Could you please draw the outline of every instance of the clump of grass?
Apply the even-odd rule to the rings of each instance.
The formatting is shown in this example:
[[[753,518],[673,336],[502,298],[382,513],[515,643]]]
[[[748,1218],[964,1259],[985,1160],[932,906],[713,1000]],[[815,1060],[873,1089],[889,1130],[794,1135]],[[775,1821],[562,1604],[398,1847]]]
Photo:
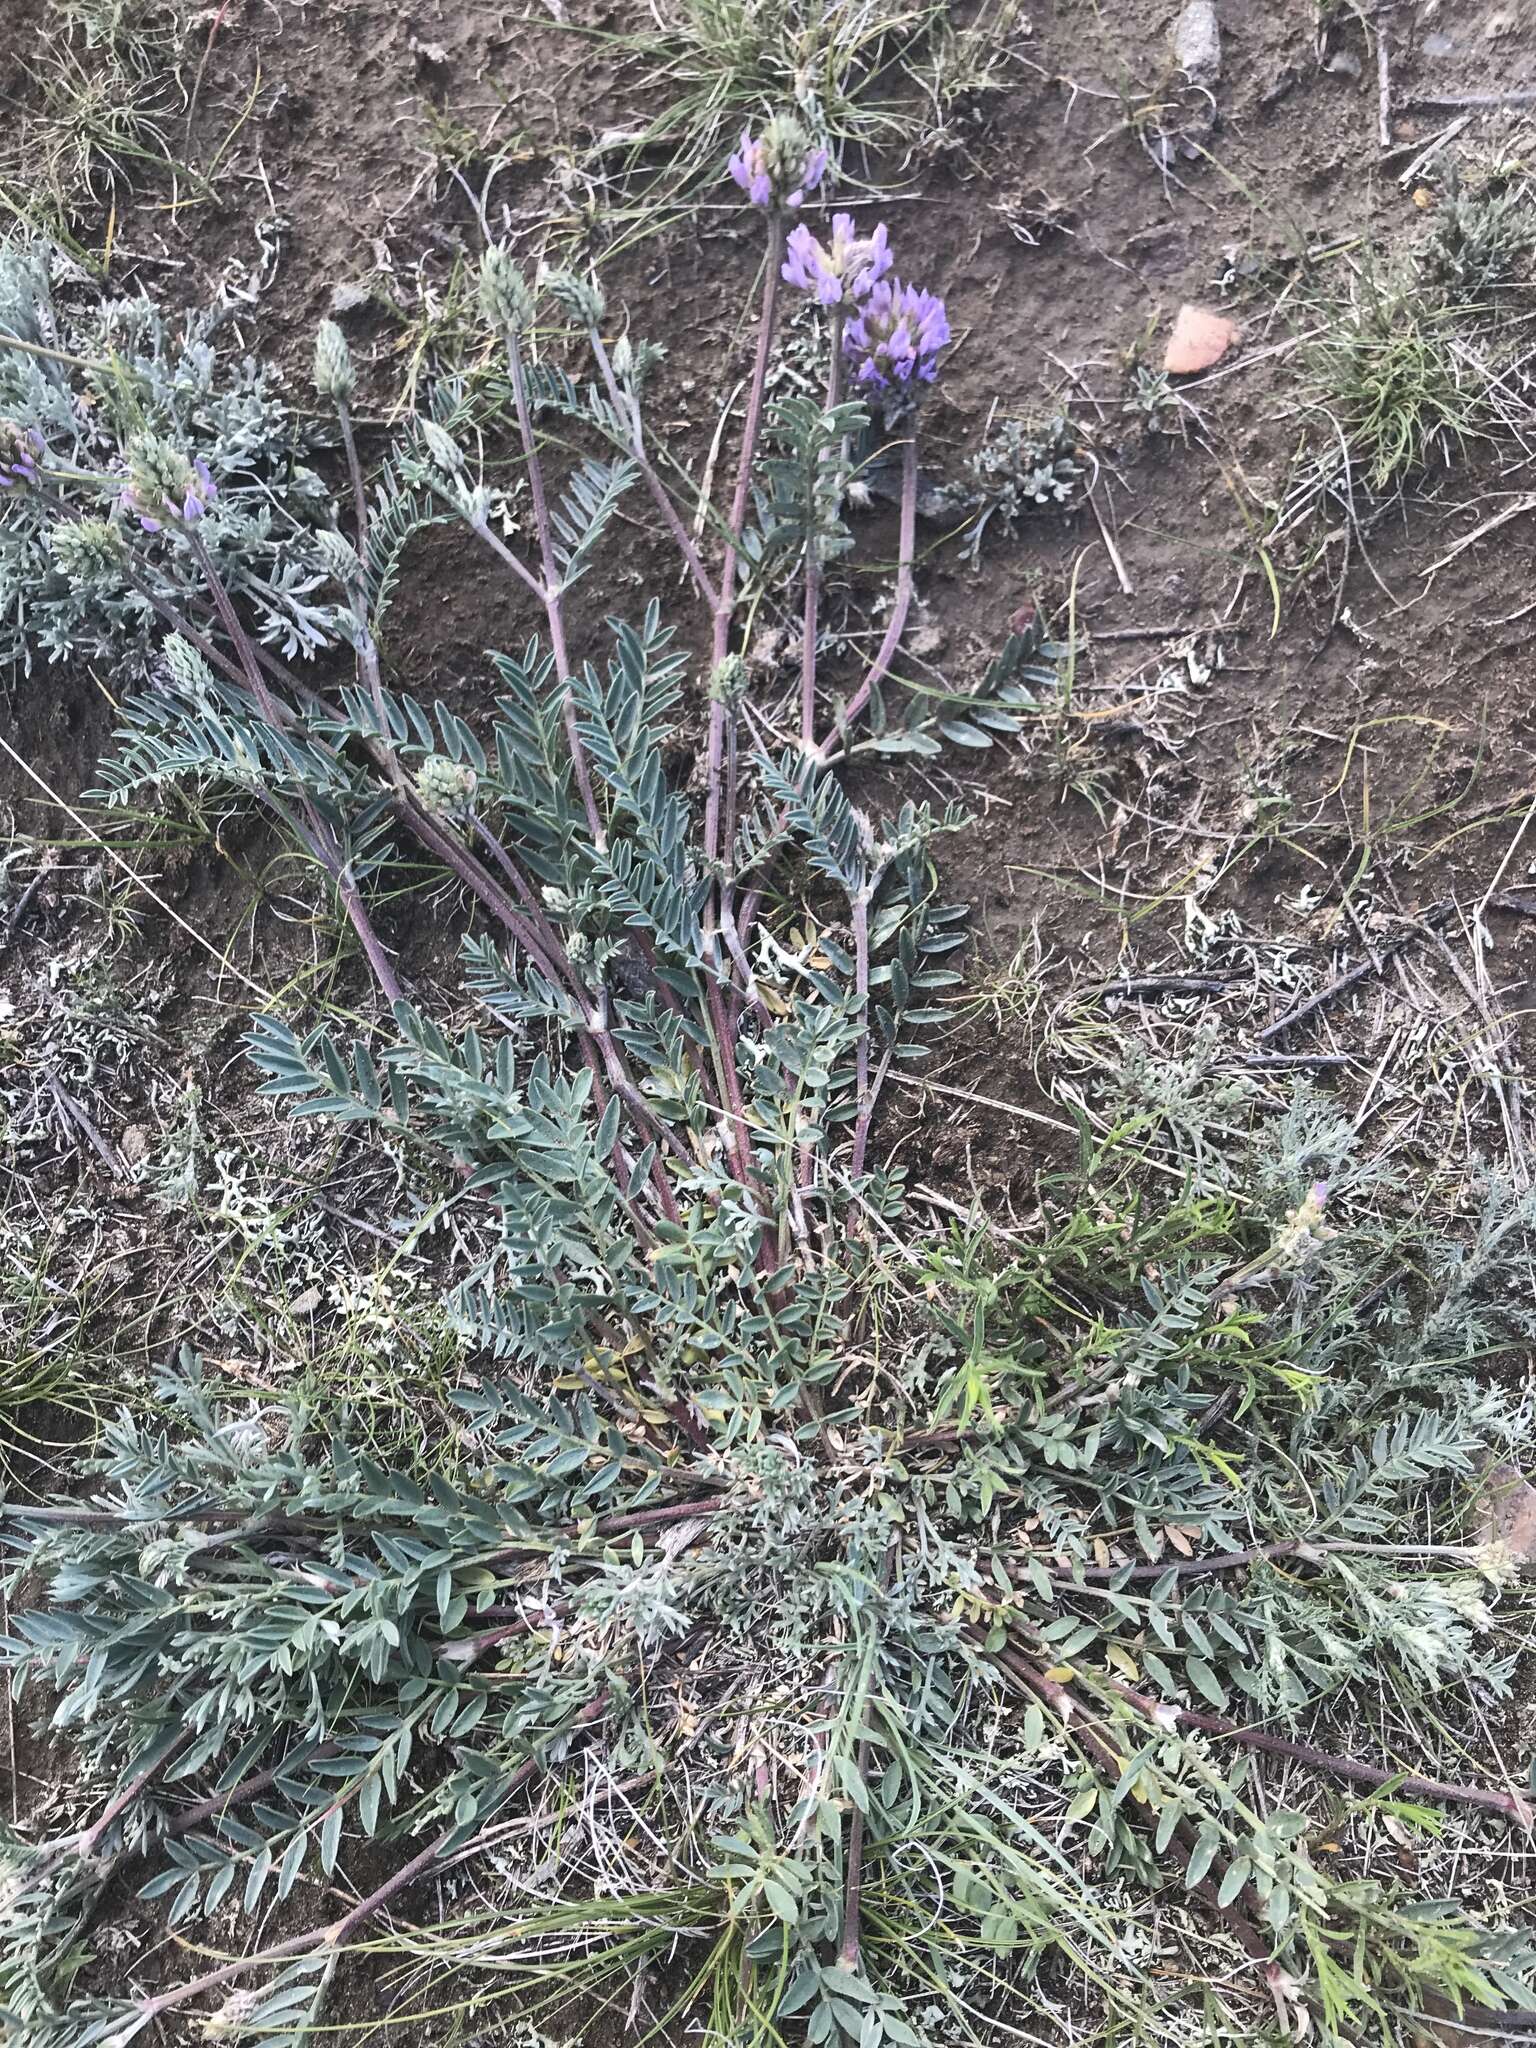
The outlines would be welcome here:
[[[926,47],[909,66],[909,75],[923,102],[914,124],[911,155],[929,159],[965,147],[976,130],[986,103],[1003,85],[1013,57],[1012,38],[1029,30],[1018,0],[990,0],[971,19],[960,25],[948,10],[942,10]]]
[[[170,121],[182,102],[179,69],[182,40],[181,10],[154,0],[53,0],[54,32],[46,55],[28,69],[36,93],[31,105],[10,124],[0,154],[0,201],[18,218],[46,231],[66,232],[85,208],[103,202],[141,166],[170,161]]]
[[[943,13],[933,0],[660,0],[656,25],[620,39],[653,81],[669,93],[668,103],[647,130],[650,141],[682,142],[699,168],[714,166],[722,145],[766,106],[788,104],[817,115],[820,124],[846,144],[873,144],[892,132],[897,114],[891,101],[874,99],[870,89],[878,74],[928,36]]]
[[[1475,175],[1452,159],[1442,174],[1442,194],[1430,233],[1417,250],[1389,268],[1355,269],[1343,291],[1309,298],[1303,318],[1315,335],[1300,352],[1300,397],[1307,424],[1279,501],[1263,525],[1260,551],[1266,575],[1274,577],[1276,561],[1301,580],[1332,554],[1337,601],[1341,607],[1344,571],[1389,502],[1464,458],[1477,441],[1528,453],[1533,411],[1508,319],[1511,298],[1529,276],[1536,239],[1536,208],[1530,183],[1505,167]]]
[[[1448,306],[1425,293],[1411,274],[1380,278],[1366,271],[1355,278],[1348,297],[1334,312],[1328,332],[1309,347],[1304,358],[1304,398],[1338,440],[1352,468],[1372,493],[1384,493],[1439,462],[1450,461],[1479,431],[1482,416],[1478,386],[1455,349],[1455,331]]]
[[[20,1472],[35,1481],[62,1440],[78,1443],[88,1432],[102,1391],[98,1348],[93,1332],[105,1308],[109,1286],[62,1243],[67,1233],[61,1226],[39,1229],[20,1216],[0,1213],[0,1490]]]
[[[960,147],[982,99],[996,88],[1011,56],[1009,43],[1020,21],[1017,0],[990,0],[973,22],[957,27],[941,0],[656,0],[655,23],[615,38],[647,88],[663,104],[630,146],[629,166],[665,156],[667,186],[681,197],[713,173],[743,127],[757,122],[766,107],[791,105],[845,162],[876,148],[899,148],[907,161]]]

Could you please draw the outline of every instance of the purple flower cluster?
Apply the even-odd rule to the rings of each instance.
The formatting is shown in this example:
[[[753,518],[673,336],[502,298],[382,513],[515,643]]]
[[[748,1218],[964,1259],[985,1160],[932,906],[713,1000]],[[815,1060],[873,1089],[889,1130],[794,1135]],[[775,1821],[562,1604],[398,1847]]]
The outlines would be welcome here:
[[[805,132],[792,117],[778,116],[769,121],[760,137],[754,137],[749,129],[743,129],[738,152],[729,159],[729,174],[748,197],[749,203],[764,208],[780,206],[792,212],[802,204],[806,194],[819,184],[828,166],[828,150],[811,144]]]
[[[780,276],[788,285],[813,295],[820,305],[849,312],[841,341],[856,383],[893,393],[908,392],[935,379],[939,354],[951,338],[944,302],[936,295],[894,278],[887,227],[882,222],[862,236],[851,214],[834,215],[830,240],[824,243],[803,223],[789,233]],[[774,116],[757,139],[744,130],[739,151],[729,161],[730,174],[755,206],[795,210],[823,178],[829,158],[825,148],[811,146],[805,129],[791,116]]]
[[[863,300],[892,267],[886,225],[879,223],[868,237],[859,237],[853,217],[845,213],[833,216],[831,245],[822,244],[804,224],[795,228],[789,236],[782,278],[793,287],[813,293],[820,304],[829,308]]]
[[[939,353],[951,337],[944,303],[938,296],[892,278],[881,278],[872,286],[844,333],[844,351],[856,364],[855,381],[883,389],[934,381]]]
[[[137,518],[144,532],[155,533],[167,525],[188,525],[202,518],[217,497],[217,488],[205,461],[200,457],[193,460],[159,438],[148,434],[135,437],[127,449],[127,470],[120,501],[123,508]]]
[[[39,462],[45,454],[45,444],[41,434],[36,428],[23,428],[13,421],[0,421],[0,490],[35,484]]]

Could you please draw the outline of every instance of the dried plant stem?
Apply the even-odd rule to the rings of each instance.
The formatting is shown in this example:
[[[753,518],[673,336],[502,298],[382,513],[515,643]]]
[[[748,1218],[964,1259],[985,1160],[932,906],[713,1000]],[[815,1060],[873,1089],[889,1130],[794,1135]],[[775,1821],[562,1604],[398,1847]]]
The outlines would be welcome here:
[[[802,632],[801,691],[801,747],[809,755],[815,748],[816,691],[820,593],[822,580],[822,564],[815,524],[815,499],[813,494],[810,535],[807,543],[806,570]],[[825,410],[832,412],[839,402],[844,311],[840,306],[832,310],[830,322],[830,358]]]

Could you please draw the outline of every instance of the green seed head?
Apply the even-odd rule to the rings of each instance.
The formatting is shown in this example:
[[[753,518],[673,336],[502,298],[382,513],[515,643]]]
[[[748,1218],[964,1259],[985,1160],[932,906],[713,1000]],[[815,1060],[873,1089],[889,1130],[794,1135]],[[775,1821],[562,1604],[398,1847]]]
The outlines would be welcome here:
[[[349,347],[339,326],[329,319],[321,321],[316,336],[313,372],[313,383],[318,394],[339,404],[348,402],[356,390],[356,375]]]
[[[529,285],[507,249],[501,245],[494,245],[485,251],[481,261],[479,286],[482,308],[491,324],[499,329],[521,332],[532,324],[534,315],[534,297]]]
[[[543,282],[552,295],[584,327],[596,327],[603,319],[606,308],[605,298],[595,282],[578,277],[575,273],[564,270],[546,272]]]
[[[422,418],[417,422],[423,442],[433,462],[449,475],[455,475],[464,468],[465,459],[463,453],[447,431],[430,419]]]
[[[314,535],[316,552],[327,575],[348,589],[362,584],[364,576],[363,565],[355,549],[342,534],[332,529],[318,529]]]
[[[711,700],[726,704],[740,703],[745,694],[748,681],[747,665],[739,654],[727,654],[715,668],[710,678],[709,693]]]

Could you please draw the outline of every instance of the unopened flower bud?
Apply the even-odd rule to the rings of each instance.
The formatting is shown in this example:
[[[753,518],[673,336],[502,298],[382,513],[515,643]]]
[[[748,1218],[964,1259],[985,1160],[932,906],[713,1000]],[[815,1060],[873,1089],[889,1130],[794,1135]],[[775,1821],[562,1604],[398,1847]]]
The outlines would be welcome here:
[[[716,666],[710,678],[709,693],[711,700],[725,704],[739,703],[745,695],[748,681],[747,665],[740,655],[732,653],[725,656]]]
[[[315,549],[325,573],[337,582],[349,589],[362,584],[364,577],[363,565],[357,551],[341,533],[333,529],[317,529],[314,535]]]
[[[494,245],[485,251],[481,261],[479,287],[482,307],[488,320],[498,328],[521,332],[532,324],[534,313],[534,297],[529,285],[504,245]]]
[[[416,793],[424,809],[435,816],[449,816],[466,808],[473,800],[477,786],[477,774],[468,764],[456,762],[446,756],[433,754],[426,757],[416,774]]]
[[[322,320],[317,331],[314,354],[313,381],[318,394],[339,404],[349,401],[356,389],[356,375],[349,347],[340,327],[333,320]]]
[[[594,281],[582,279],[572,272],[563,269],[546,272],[543,281],[545,286],[561,305],[583,326],[596,327],[605,315],[606,302],[603,294]]]
[[[59,569],[73,585],[87,588],[120,587],[126,547],[120,530],[108,521],[89,518],[63,521],[51,529],[48,539],[49,548]]]
[[[434,421],[423,417],[418,422],[419,430],[427,451],[436,465],[450,475],[455,475],[464,468],[465,459],[462,451],[449,433]]]
[[[621,381],[629,381],[634,367],[634,351],[628,335],[620,335],[614,345],[611,354],[611,363],[616,376]]]
[[[227,2039],[242,2032],[260,2011],[263,1994],[248,1986],[234,1992],[214,2011],[201,2017],[199,2024],[205,2038],[211,2040]]]

